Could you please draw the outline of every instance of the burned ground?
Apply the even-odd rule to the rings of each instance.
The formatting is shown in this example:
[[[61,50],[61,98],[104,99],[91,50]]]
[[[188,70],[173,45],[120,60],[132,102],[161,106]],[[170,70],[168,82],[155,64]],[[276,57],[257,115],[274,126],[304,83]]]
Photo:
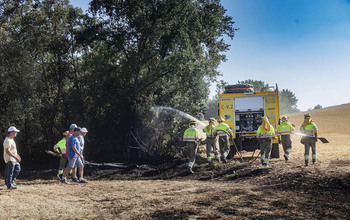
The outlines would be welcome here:
[[[286,161],[282,158],[272,159],[268,167],[261,166],[258,159],[252,163],[252,152],[243,152],[243,162],[236,156],[226,164],[216,163],[210,165],[205,162],[204,146],[200,146],[197,162],[194,169],[195,173],[190,175],[185,172],[186,161],[174,161],[155,166],[147,164],[132,165],[127,170],[108,166],[86,166],[86,176],[89,180],[89,184],[61,184],[55,177],[56,171],[55,167],[36,168],[30,170],[24,167],[18,181],[19,189],[10,191],[2,185],[0,189],[0,219],[14,218],[19,219],[171,219],[350,219],[350,145],[350,136],[343,133],[333,133],[330,125],[325,131],[325,120],[320,110],[315,115],[314,120],[320,128],[319,135],[327,138],[331,142],[327,144],[317,143],[318,159],[316,165],[304,166],[303,156],[304,150],[297,136],[293,136],[293,148],[290,161]],[[300,122],[300,115],[291,115],[290,120],[296,124]]]

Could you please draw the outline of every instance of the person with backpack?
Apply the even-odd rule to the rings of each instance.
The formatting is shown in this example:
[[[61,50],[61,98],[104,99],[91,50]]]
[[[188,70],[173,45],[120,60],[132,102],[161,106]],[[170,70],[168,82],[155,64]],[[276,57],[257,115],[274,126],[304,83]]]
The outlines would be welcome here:
[[[69,132],[70,131],[67,131],[63,132],[63,138],[55,145],[54,146],[54,152],[58,153],[60,156],[60,157],[58,172],[57,176],[60,180],[62,177],[62,175],[65,168],[67,167],[68,163],[68,159],[66,153],[66,137]]]
[[[220,157],[216,142],[217,142],[215,130],[215,117],[214,119],[213,117],[209,119],[209,125],[208,125],[203,128],[203,132],[206,133],[206,148],[207,160],[210,164],[212,161],[211,152],[213,148],[213,150],[214,154],[217,161],[220,161]]]
[[[277,134],[280,135],[282,146],[284,150],[284,156],[285,160],[289,160],[289,156],[292,148],[292,143],[291,136],[293,129],[294,131],[294,126],[288,122],[288,118],[287,116],[283,116],[281,119],[281,123],[282,122],[278,127],[277,130]]]
[[[305,161],[305,166],[309,166],[309,156],[310,148],[311,146],[312,154],[312,163],[315,164],[316,162],[316,149],[317,135],[318,129],[316,125],[312,119],[310,114],[305,114],[304,117],[304,121],[301,126],[300,130],[303,135],[301,139],[301,143],[304,144],[305,150],[305,155],[304,153]]]
[[[198,142],[199,138],[199,134],[197,129],[196,128],[196,122],[195,120],[191,120],[189,123],[189,125],[190,127],[186,129],[184,133],[183,140],[186,144],[189,160],[189,162],[187,168],[187,172],[190,173],[194,173],[192,169],[194,165],[196,157]]]

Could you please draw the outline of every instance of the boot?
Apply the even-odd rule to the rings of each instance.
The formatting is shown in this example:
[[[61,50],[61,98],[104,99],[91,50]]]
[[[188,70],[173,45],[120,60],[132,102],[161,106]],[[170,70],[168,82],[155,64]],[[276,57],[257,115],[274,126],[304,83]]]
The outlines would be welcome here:
[[[316,159],[312,159],[312,163],[315,164],[316,163]]]
[[[193,172],[192,167],[188,166],[187,171],[187,172],[191,174],[195,172],[194,171]]]
[[[289,160],[289,156],[285,154],[284,155],[285,160]]]
[[[305,160],[305,166],[309,166],[309,161],[307,160]]]
[[[226,157],[223,155],[222,154],[221,159],[223,163],[227,163]]]

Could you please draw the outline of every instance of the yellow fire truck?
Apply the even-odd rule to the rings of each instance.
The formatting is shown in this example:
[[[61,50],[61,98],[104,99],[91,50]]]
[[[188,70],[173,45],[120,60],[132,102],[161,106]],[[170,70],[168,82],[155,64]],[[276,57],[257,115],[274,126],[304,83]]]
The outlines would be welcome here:
[[[262,117],[267,116],[271,125],[277,130],[280,116],[279,101],[279,96],[277,84],[276,83],[276,88],[271,91],[254,92],[253,86],[249,84],[238,84],[234,85],[226,86],[223,94],[219,94],[218,114],[225,119],[225,123],[229,125],[233,132],[234,144],[236,144],[238,150],[253,151],[259,147],[256,132],[258,128],[262,123]],[[272,139],[272,145],[271,158],[279,158],[279,145],[278,136],[274,135]],[[231,146],[231,150],[230,157],[234,156],[237,152],[236,147]]]

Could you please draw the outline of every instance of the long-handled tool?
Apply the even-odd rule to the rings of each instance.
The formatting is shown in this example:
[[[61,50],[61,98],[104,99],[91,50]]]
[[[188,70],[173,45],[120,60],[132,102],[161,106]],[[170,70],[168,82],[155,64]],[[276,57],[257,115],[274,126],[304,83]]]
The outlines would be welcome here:
[[[50,150],[45,150],[45,152],[53,156],[57,157],[61,157],[62,154],[57,153]]]
[[[323,143],[329,143],[329,142],[326,138],[322,137],[317,137],[317,139],[321,141]],[[304,137],[308,135],[306,135],[301,133],[291,133],[294,134],[301,136],[305,136]]]
[[[258,155],[251,161],[248,163],[252,163],[260,156],[261,152],[261,150]]]
[[[236,151],[240,157],[242,162],[243,162],[243,158],[241,153],[242,152],[238,151],[237,144],[236,146],[235,142],[232,137],[229,137],[233,139],[232,140],[234,146],[236,150]]]
[[[251,157],[253,158],[250,162],[251,163],[252,163],[260,156],[261,152],[261,150],[255,158],[254,159],[253,157],[257,148],[259,144],[259,141],[261,140],[258,140],[256,145],[255,146],[254,151]]]

